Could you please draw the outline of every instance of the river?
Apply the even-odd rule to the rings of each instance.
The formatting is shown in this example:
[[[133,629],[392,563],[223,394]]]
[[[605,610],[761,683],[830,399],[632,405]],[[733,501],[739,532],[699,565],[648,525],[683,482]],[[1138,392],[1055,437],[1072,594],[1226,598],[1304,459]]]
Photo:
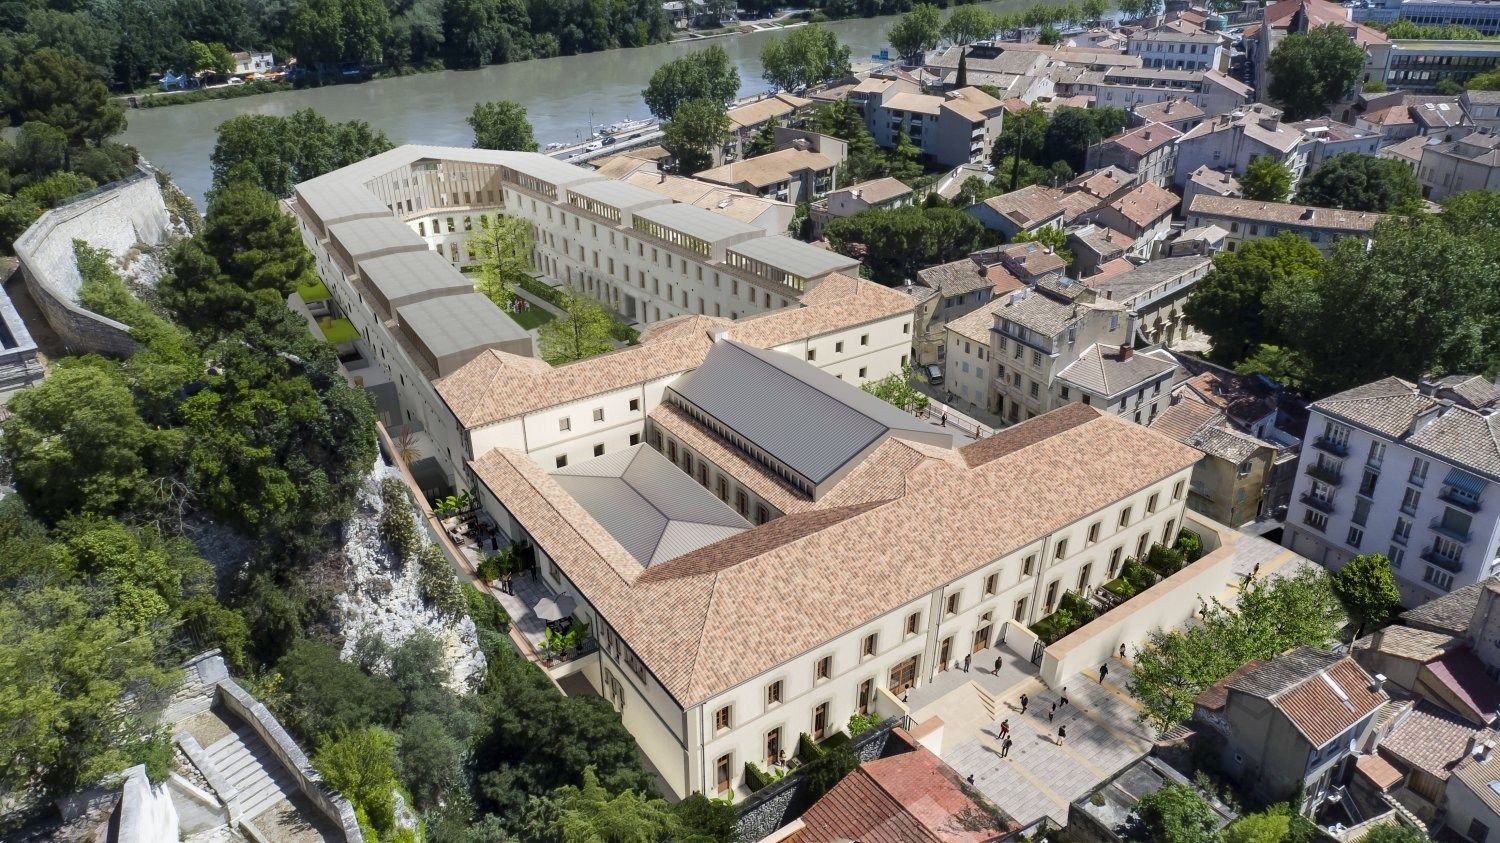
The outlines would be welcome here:
[[[779,33],[768,31],[696,41],[687,41],[490,66],[473,71],[442,71],[367,82],[157,108],[127,110],[128,128],[121,140],[135,146],[150,163],[172,174],[178,185],[201,206],[211,180],[209,161],[219,123],[247,113],[286,115],[309,106],[333,121],[363,120],[387,134],[393,142],[467,146],[473,141],[466,119],[476,102],[506,99],[525,105],[539,144],[580,139],[592,125],[649,116],[640,94],[658,65],[711,43],[724,47],[740,74],[742,96],[767,90],[758,56],[765,43]],[[885,34],[894,16],[836,21],[825,25],[850,47],[853,62],[864,61],[887,45]],[[985,5],[999,13],[1035,5],[1028,0],[1005,0]]]

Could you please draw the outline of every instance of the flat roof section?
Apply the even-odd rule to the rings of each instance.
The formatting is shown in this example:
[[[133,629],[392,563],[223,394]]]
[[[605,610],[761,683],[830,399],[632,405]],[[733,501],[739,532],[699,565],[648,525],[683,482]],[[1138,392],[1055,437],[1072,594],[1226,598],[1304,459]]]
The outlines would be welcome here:
[[[674,203],[646,208],[634,213],[635,218],[653,222],[688,236],[712,243],[717,243],[738,238],[742,239],[765,234],[763,229],[745,224],[688,204]]]
[[[730,247],[729,251],[782,270],[804,279],[817,278],[832,272],[851,269],[860,265],[857,260],[838,253],[796,240],[787,236],[770,236],[744,242]]]
[[[441,378],[452,373],[485,349],[494,348],[531,357],[533,346],[532,337],[485,296],[479,293],[463,293],[430,299],[398,308],[397,313],[401,325],[409,337],[427,357],[427,362]]]
[[[778,352],[759,349],[730,340],[719,340],[700,367],[679,379],[671,388],[683,400],[817,486],[824,483],[885,436],[893,434],[942,447],[953,447],[952,433],[925,422],[797,358]]]
[[[642,444],[550,472],[553,479],[645,568],[668,560],[750,529],[751,524],[653,448]]]
[[[428,246],[406,224],[387,214],[386,216],[358,219],[335,224],[329,227],[329,235],[341,247],[348,257],[356,263],[367,257],[374,257],[405,251],[427,250]]]
[[[359,262],[359,269],[372,293],[382,304],[388,317],[401,307],[434,298],[473,291],[473,283],[438,254],[425,248],[418,251],[408,251],[364,259]]]
[[[662,195],[626,182],[604,179],[571,186],[567,190],[584,198],[602,203],[622,211],[632,211],[638,208],[662,204],[671,201]]]

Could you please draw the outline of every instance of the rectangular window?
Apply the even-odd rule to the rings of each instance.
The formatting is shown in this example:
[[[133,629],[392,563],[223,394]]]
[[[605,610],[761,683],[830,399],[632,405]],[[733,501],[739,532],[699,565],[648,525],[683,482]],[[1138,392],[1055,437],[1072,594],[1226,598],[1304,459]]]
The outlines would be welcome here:
[[[1313,509],[1306,509],[1304,513],[1304,524],[1321,532],[1326,530],[1328,520],[1326,515]]]
[[[571,430],[571,423],[570,418],[564,417],[558,420],[558,428],[560,432],[566,432]]]
[[[1404,545],[1409,541],[1413,523],[1407,519],[1398,517],[1393,531],[1392,540],[1400,544]]]
[[[910,636],[918,633],[920,625],[920,612],[913,612],[907,616],[905,624],[905,635]]]
[[[595,408],[593,411],[593,421],[598,422],[604,422],[604,412],[603,408]]]
[[[1362,542],[1363,536],[1363,530],[1358,527],[1351,526],[1349,529],[1346,543],[1352,547],[1359,548]]]
[[[641,441],[641,435],[638,433],[631,433],[629,439],[629,444],[632,446],[639,444]]]
[[[718,758],[715,767],[715,783],[716,791],[721,794],[729,791],[732,781],[732,757],[729,753]]]
[[[1062,539],[1057,542],[1055,546],[1055,550],[1054,559],[1061,559],[1065,557],[1067,549],[1067,539]]]
[[[1027,597],[1022,597],[1016,601],[1013,613],[1013,619],[1019,622],[1025,622],[1027,603]]]
[[[1078,580],[1078,590],[1080,594],[1085,594],[1089,588],[1091,576],[1092,563],[1088,563],[1081,568]]]
[[[1029,576],[1033,574],[1038,556],[1034,554],[1026,557],[1023,562],[1023,576]]]
[[[1408,481],[1411,485],[1420,487],[1424,484],[1430,465],[1429,461],[1419,457],[1414,459]]]
[[[827,680],[831,674],[831,668],[832,656],[823,656],[815,664],[815,681]]]
[[[714,727],[716,732],[731,729],[731,722],[732,706],[724,706],[716,711],[714,715]]]
[[[767,766],[779,765],[783,762],[781,744],[781,728],[777,727],[769,731],[766,736],[765,751],[765,762]]]
[[[605,444],[596,444],[593,448],[593,456],[598,457],[604,455],[605,451]]]
[[[877,633],[870,633],[864,637],[862,644],[862,656],[872,656],[876,653],[878,638]]]
[[[560,468],[565,467],[568,463],[567,455],[560,455],[555,458],[555,467]]]
[[[1125,507],[1121,511],[1118,523],[1120,527],[1125,527],[1129,525],[1132,512],[1132,507]]]
[[[1101,524],[1100,522],[1095,522],[1089,526],[1087,536],[1087,543],[1091,544],[1098,541]]]
[[[1387,556],[1393,569],[1400,569],[1404,560],[1405,548],[1398,545],[1390,545]]]
[[[1154,493],[1149,496],[1146,506],[1146,510],[1149,515],[1156,511],[1158,502],[1158,494]]]
[[[984,596],[993,596],[996,592],[999,573],[991,573],[985,578],[984,585]]]
[[[1376,469],[1380,468],[1383,462],[1386,452],[1387,447],[1385,443],[1378,441],[1372,441],[1367,459],[1367,465]]]
[[[1423,581],[1442,591],[1446,591],[1451,588],[1453,581],[1453,574],[1438,568],[1431,566],[1427,566],[1424,573]]]
[[[1409,487],[1405,489],[1402,502],[1400,507],[1401,511],[1409,515],[1414,515],[1420,503],[1421,494],[1419,489]]]
[[[960,593],[955,592],[948,595],[946,599],[945,610],[946,614],[951,615],[958,613],[960,597]]]
[[[841,341],[837,341],[835,344],[835,353],[842,353],[844,343]]]
[[[1123,554],[1123,547],[1116,547],[1111,552],[1109,559],[1109,564],[1108,575],[1110,579],[1114,579],[1118,575]]]
[[[629,404],[629,410],[633,412],[639,411],[640,407],[640,399],[630,399]]]
[[[858,713],[862,715],[868,714],[873,700],[873,687],[874,679],[870,678],[863,681],[858,688],[856,701]]]
[[[1044,612],[1050,615],[1056,605],[1056,601],[1058,594],[1059,582],[1054,580],[1047,587],[1044,605]]]
[[[812,736],[814,740],[822,740],[825,736],[827,731],[829,719],[829,703],[823,702],[818,705],[814,710],[812,721]]]

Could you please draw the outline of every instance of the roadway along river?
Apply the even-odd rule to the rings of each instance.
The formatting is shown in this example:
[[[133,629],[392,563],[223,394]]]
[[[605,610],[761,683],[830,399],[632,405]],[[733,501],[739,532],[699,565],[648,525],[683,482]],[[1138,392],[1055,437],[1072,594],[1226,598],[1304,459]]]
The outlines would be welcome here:
[[[594,125],[649,116],[639,95],[655,69],[665,61],[714,43],[726,49],[742,78],[742,96],[763,91],[769,86],[761,79],[760,50],[776,32],[761,32],[694,42],[680,42],[499,65],[471,71],[443,71],[368,82],[158,108],[128,110],[129,127],[122,140],[137,147],[148,161],[172,174],[179,186],[201,205],[211,180],[209,161],[219,123],[245,113],[284,115],[311,106],[333,121],[363,120],[386,133],[393,142],[468,146],[473,136],[465,121],[475,102],[508,99],[525,105],[539,143],[579,140]],[[887,44],[885,34],[894,17],[837,21],[826,25],[851,49],[854,62],[866,60]],[[1033,6],[1028,0],[1005,0],[985,5],[997,12]]]

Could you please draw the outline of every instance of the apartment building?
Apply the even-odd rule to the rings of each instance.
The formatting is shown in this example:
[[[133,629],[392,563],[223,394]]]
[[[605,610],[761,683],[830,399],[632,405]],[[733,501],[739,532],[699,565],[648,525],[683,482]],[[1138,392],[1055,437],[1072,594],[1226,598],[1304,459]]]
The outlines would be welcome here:
[[[1222,35],[1204,30],[1177,31],[1171,28],[1152,28],[1131,33],[1126,44],[1126,54],[1141,57],[1144,67],[1184,70],[1226,70],[1228,63]]]
[[[421,435],[420,480],[433,487],[464,487],[465,462],[477,454],[472,419],[459,414],[445,387],[457,390],[478,369],[506,368],[517,382],[555,376],[553,369],[531,358],[533,339],[483,296],[458,269],[470,256],[468,239],[502,214],[532,225],[535,263],[544,278],[595,298],[647,327],[683,316],[702,316],[725,328],[743,323],[744,338],[797,352],[821,350],[822,338],[867,326],[847,338],[831,339],[819,364],[858,384],[898,371],[910,355],[911,303],[905,296],[839,274],[857,269],[857,262],[728,217],[534,153],[405,146],[301,184],[288,202],[332,298],[333,316],[347,318],[358,335],[340,350],[351,378],[374,394],[381,421]],[[702,357],[671,355],[670,332],[648,330],[641,346],[601,358],[601,368],[635,358],[639,368],[614,390],[631,392],[637,404],[646,401],[651,372],[680,373]],[[597,440],[579,439],[586,426],[564,428],[560,442],[531,431],[528,449],[551,448],[576,460],[598,448],[623,446],[632,411],[612,411]],[[562,381],[595,368],[585,365],[554,370]],[[538,383],[536,388],[569,396],[579,387]],[[595,374],[586,383],[605,383]]]
[[[955,261],[919,270],[915,281],[902,289],[924,304],[919,304],[913,341],[914,358],[919,365],[938,365],[943,362],[946,350],[946,326],[951,322],[989,303],[995,296],[1007,294],[1025,285],[996,258],[981,252]]]
[[[1057,275],[997,299],[994,303],[949,323],[944,385],[950,394],[1014,424],[1076,401],[1139,423],[1147,423],[1170,403],[1171,387],[1178,365],[1170,355],[1162,351],[1135,352],[1131,339],[1134,333],[1133,321],[1121,305],[1101,298],[1082,284]]]
[[[1176,100],[1189,102],[1209,116],[1229,113],[1254,101],[1254,90],[1248,85],[1217,70],[1172,69],[1167,67],[1115,67],[1104,70],[1093,82],[1092,90],[1078,93],[1091,93],[1099,107],[1116,107],[1124,109]]]
[[[745,193],[794,205],[815,200],[836,187],[836,168],[843,160],[843,155],[830,155],[803,145],[796,145],[757,156],[731,162],[693,174],[695,179],[732,188]]]
[[[1023,232],[1031,232],[1049,226],[1061,229],[1098,206],[1098,200],[1086,190],[1066,190],[1040,185],[1031,185],[1015,191],[990,198],[964,210],[987,228],[999,232],[1008,242]]]
[[[1139,264],[1128,270],[1099,280],[1085,279],[1085,284],[1100,298],[1118,304],[1134,315],[1138,341],[1167,346],[1202,337],[1186,320],[1182,310],[1196,285],[1212,267],[1212,254],[1200,253],[1162,257]]]
[[[1383,145],[1420,135],[1450,140],[1473,130],[1474,124],[1462,103],[1462,97],[1430,95],[1416,95],[1398,91],[1377,95],[1363,95],[1352,118],[1355,129],[1378,134]]]
[[[1168,126],[1181,133],[1186,131],[1206,119],[1207,113],[1185,97],[1168,99],[1151,103],[1133,104],[1129,112],[1130,125],[1134,127],[1150,123],[1155,123]]]
[[[1471,27],[1487,35],[1500,35],[1500,8],[1487,0],[1371,0],[1372,1],[1351,11],[1354,21],[1386,22],[1403,19],[1424,25],[1455,25]]]
[[[1156,243],[1166,237],[1169,231],[1172,217],[1181,202],[1178,195],[1152,182],[1145,182],[1105,203],[1088,215],[1092,221],[1124,234],[1131,238],[1130,252],[1136,256],[1148,258],[1152,255]]]
[[[1150,423],[1152,429],[1203,451],[1204,457],[1193,470],[1188,501],[1189,508],[1224,524],[1240,526],[1263,514],[1268,481],[1276,453],[1275,446],[1237,431],[1222,411],[1206,403],[1184,399],[1172,404]]]
[[[726,114],[730,122],[730,138],[723,151],[723,159],[727,161],[739,160],[744,157],[744,148],[755,135],[766,128],[774,120],[781,127],[796,127],[803,123],[812,105],[812,100],[785,92],[777,92],[754,101],[728,110]]]
[[[1157,123],[1146,123],[1091,145],[1086,153],[1086,166],[1089,170],[1112,166],[1131,174],[1133,181],[1138,184],[1148,183],[1163,187],[1171,185],[1177,166],[1177,143],[1183,134],[1171,126]]]
[[[1211,195],[1237,198],[1244,195],[1238,178],[1227,169],[1217,170],[1205,166],[1201,166],[1188,175],[1182,189],[1183,207],[1188,207],[1197,195]]]
[[[1000,101],[973,87],[960,88],[937,95],[922,93],[918,84],[905,78],[873,75],[861,82],[850,91],[848,99],[859,111],[877,144],[887,148],[894,147],[898,135],[903,134],[935,163],[951,167],[987,160],[994,140],[1001,131],[1004,109]]]
[[[1489,39],[1479,40],[1391,40],[1387,51],[1380,53],[1382,64],[1369,68],[1370,78],[1382,80],[1388,87],[1419,93],[1434,92],[1439,82],[1446,79],[1463,86],[1473,76],[1491,71],[1500,65],[1500,45]]]
[[[913,190],[899,180],[891,177],[883,177],[829,191],[823,199],[812,204],[809,214],[812,221],[812,240],[821,239],[823,231],[831,220],[848,217],[873,208],[895,208],[913,204]]]
[[[1250,161],[1262,156],[1268,156],[1284,164],[1293,173],[1293,185],[1299,183],[1308,166],[1312,150],[1305,134],[1291,125],[1282,123],[1280,110],[1268,105],[1258,103],[1244,109],[1203,122],[1177,139],[1174,185],[1181,188],[1190,174],[1204,166],[1214,169],[1227,169],[1237,174],[1243,174]]]
[[[1482,129],[1452,141],[1425,144],[1421,149],[1416,175],[1422,186],[1424,197],[1436,201],[1456,193],[1471,190],[1500,190],[1500,133],[1487,129]]]
[[[600,646],[575,672],[613,705],[672,794],[745,794],[740,775],[747,760],[764,766],[792,753],[801,732],[819,741],[840,730],[851,714],[871,711],[999,638],[1007,624],[1026,624],[1051,612],[1064,592],[1101,583],[1123,555],[1140,555],[1154,542],[1174,538],[1182,523],[1187,477],[1198,452],[1082,405],[965,447],[953,448],[950,431],[907,416],[801,359],[718,338],[696,371],[669,384],[647,417],[647,441],[617,454],[555,470],[512,448],[493,447],[471,463],[487,508],[510,535],[535,546],[541,579],[553,590],[574,595]],[[587,476],[619,478],[642,511],[664,513],[646,537],[592,491]],[[1007,515],[1007,519],[974,519],[943,499],[956,488]]]
[[[1475,126],[1488,129],[1493,132],[1500,131],[1500,91],[1480,91],[1470,90],[1460,94],[1459,102]]]
[[[1391,377],[1313,403],[1294,496],[1283,544],[1335,570],[1360,553],[1382,553],[1389,558],[1405,605],[1414,606],[1500,572],[1500,510],[1488,488],[1500,480],[1500,390],[1480,377],[1456,376],[1417,385]]]
[[[1264,202],[1234,197],[1198,194],[1187,203],[1184,212],[1189,227],[1215,225],[1228,233],[1226,248],[1232,252],[1243,242],[1290,232],[1306,238],[1326,254],[1337,239],[1344,237],[1367,237],[1375,225],[1388,215],[1280,203]]]
[[[1261,11],[1259,27],[1248,33],[1243,42],[1250,65],[1255,72],[1255,100],[1267,101],[1270,76],[1266,69],[1270,55],[1278,44],[1289,34],[1325,26],[1334,26],[1367,52],[1364,80],[1380,78],[1381,69],[1385,67],[1391,41],[1380,31],[1351,20],[1349,9],[1328,0],[1279,0],[1268,4]]]

